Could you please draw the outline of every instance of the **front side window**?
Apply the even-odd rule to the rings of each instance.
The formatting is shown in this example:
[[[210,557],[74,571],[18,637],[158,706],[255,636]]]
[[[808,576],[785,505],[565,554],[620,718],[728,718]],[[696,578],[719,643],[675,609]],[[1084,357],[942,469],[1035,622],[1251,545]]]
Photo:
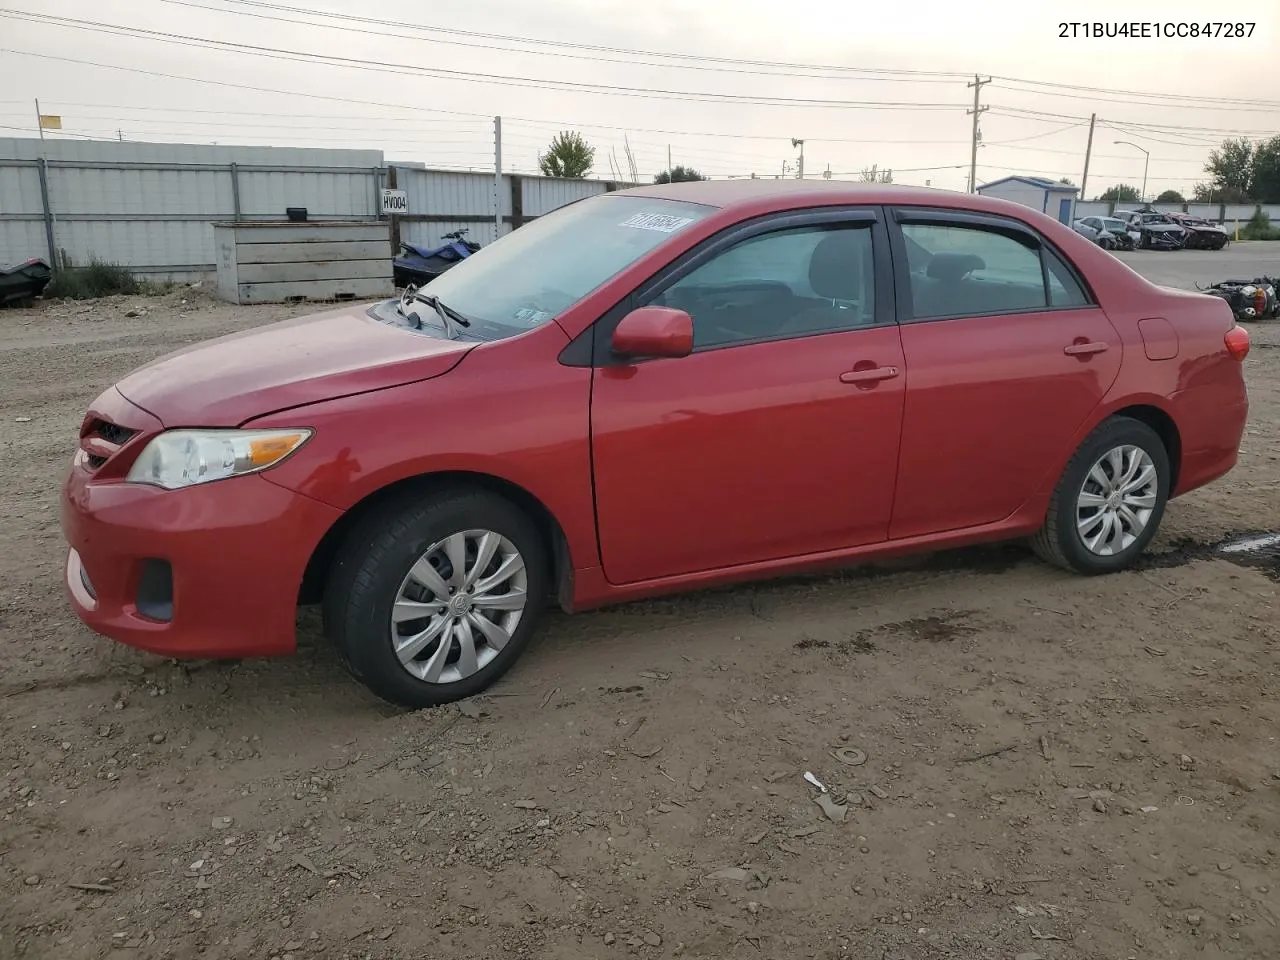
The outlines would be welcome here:
[[[695,350],[762,340],[812,335],[864,326],[875,323],[872,231],[870,224],[806,226],[757,235],[741,241],[692,270],[650,299],[649,303],[685,310],[693,319]]]

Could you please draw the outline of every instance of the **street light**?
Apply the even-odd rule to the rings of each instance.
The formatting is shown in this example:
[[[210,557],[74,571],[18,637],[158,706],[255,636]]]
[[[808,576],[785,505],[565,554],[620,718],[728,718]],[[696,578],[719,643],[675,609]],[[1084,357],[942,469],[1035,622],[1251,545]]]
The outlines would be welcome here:
[[[1149,151],[1134,143],[1127,141],[1112,141],[1117,145],[1128,145],[1133,147],[1144,153],[1144,172],[1142,189],[1140,198],[1140,202],[1145,202],[1145,197],[1147,181],[1147,175],[1149,164]]]

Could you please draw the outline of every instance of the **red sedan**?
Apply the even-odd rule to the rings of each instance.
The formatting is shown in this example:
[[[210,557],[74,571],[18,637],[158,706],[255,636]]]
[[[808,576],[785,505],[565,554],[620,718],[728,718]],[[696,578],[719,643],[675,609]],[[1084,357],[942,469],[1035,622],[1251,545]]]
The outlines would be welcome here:
[[[383,698],[412,707],[446,702],[484,690],[518,658],[548,601],[573,610],[697,587],[985,541],[1027,537],[1044,560],[1089,575],[1131,566],[1154,536],[1167,500],[1225,475],[1235,463],[1248,408],[1241,366],[1250,342],[1221,299],[1156,287],[1070,229],[1021,205],[935,190],[788,181],[726,181],[646,187],[579,201],[526,225],[399,300],[342,309],[211,341],[155,361],[101,394],[86,416],[63,498],[67,586],[75,610],[96,632],[173,657],[238,657],[292,652],[297,604],[322,602],[326,629],[349,670]]]

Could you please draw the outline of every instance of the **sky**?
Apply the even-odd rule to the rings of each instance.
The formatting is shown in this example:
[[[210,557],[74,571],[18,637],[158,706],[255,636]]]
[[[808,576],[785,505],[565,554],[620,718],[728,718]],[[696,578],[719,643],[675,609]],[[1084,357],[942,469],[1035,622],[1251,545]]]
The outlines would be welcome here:
[[[1280,133],[1280,1],[1236,0],[1212,5],[1199,0],[1077,0],[1073,3],[813,0],[792,4],[762,0],[540,0],[472,0],[455,4],[390,0],[0,0],[0,135],[35,135],[35,106],[62,117],[62,136],[174,142],[382,149],[387,158],[447,169],[494,169],[494,116],[502,116],[503,166],[506,171],[536,173],[537,157],[557,130],[578,130],[596,149],[594,177],[630,179],[623,137],[645,182],[673,161],[713,176],[795,176],[803,139],[805,175],[855,180],[865,168],[892,169],[894,182],[963,190],[968,186],[974,75],[982,77],[978,184],[1014,174],[1082,179],[1090,115],[1097,114],[1086,195],[1122,182],[1141,187],[1148,150],[1147,196],[1172,188],[1190,194],[1211,148],[1230,135],[1259,139]],[[1246,38],[1061,37],[1064,22],[1201,24],[1229,8],[1230,23],[1256,24]]]

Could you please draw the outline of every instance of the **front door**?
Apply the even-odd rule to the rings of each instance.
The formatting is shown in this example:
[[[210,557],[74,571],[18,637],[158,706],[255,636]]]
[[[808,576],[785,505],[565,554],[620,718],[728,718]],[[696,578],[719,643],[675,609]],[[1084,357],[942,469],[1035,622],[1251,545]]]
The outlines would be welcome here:
[[[892,506],[906,375],[892,303],[886,231],[875,212],[854,211],[773,218],[708,242],[635,298],[634,306],[657,304],[685,309],[694,318],[694,353],[684,358],[603,364],[594,371],[591,424],[598,529],[604,570],[611,583],[623,584],[827,551],[886,539]]]
[[[1069,198],[1061,198],[1059,204],[1058,220],[1065,225],[1070,223],[1070,215],[1073,201]]]
[[[898,288],[905,361],[910,373],[905,409],[898,487],[890,538],[898,539],[978,526],[1007,518],[1030,497],[1051,470],[1059,468],[1073,437],[1118,376],[1122,350],[1120,337],[1067,264],[1028,229],[1008,229],[989,217],[901,212],[902,223],[894,238],[909,269],[900,274]]]

